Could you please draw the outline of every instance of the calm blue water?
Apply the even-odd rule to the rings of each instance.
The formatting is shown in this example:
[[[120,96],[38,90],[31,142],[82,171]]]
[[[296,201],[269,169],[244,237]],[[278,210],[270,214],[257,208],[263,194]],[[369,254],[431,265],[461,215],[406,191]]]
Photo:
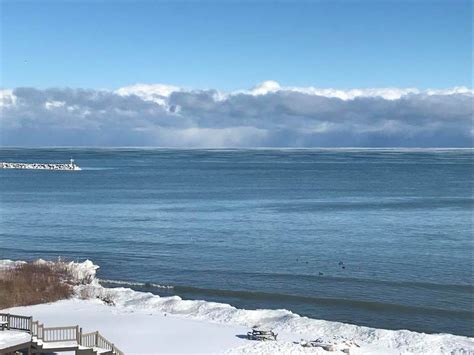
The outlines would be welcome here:
[[[285,308],[307,316],[376,327],[473,335],[473,159],[473,150],[428,151],[366,150],[194,150],[0,149],[0,161],[63,162],[73,157],[84,170],[79,172],[0,170],[0,258],[22,259],[66,257],[72,259],[88,258],[101,265],[100,277],[104,279],[150,282],[176,286],[173,290],[166,291],[145,286],[139,287],[160,294],[178,294],[184,298],[214,300],[245,308]]]

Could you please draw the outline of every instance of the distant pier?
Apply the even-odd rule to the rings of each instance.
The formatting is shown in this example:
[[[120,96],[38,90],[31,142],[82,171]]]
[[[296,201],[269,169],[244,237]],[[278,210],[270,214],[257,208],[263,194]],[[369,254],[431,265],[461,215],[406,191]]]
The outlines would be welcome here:
[[[0,169],[18,169],[41,170],[51,170],[74,171],[78,171],[82,169],[79,166],[75,164],[73,159],[71,159],[69,164],[65,164],[59,163],[24,163],[18,162],[20,163],[10,162],[0,162]]]

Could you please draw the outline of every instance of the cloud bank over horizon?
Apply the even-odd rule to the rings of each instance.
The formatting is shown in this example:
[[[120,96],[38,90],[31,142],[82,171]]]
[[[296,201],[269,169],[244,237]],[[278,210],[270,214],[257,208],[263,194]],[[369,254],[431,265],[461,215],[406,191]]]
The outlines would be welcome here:
[[[306,87],[283,87],[273,81],[266,81],[249,90],[226,92],[210,89],[192,89],[160,84],[139,84],[112,90],[58,88],[45,89],[21,88],[0,90],[0,144],[4,146],[151,146],[174,147],[404,147],[472,147],[474,134],[473,121],[473,89],[461,87],[441,89],[390,88],[341,90]]]

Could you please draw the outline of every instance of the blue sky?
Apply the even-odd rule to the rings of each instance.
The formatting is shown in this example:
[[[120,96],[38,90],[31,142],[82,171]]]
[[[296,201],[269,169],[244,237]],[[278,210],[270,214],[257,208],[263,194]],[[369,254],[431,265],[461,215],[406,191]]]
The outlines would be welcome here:
[[[250,87],[264,80],[275,80],[287,86],[307,86],[343,88],[394,87],[440,88],[458,86],[472,87],[472,6],[470,1],[283,1],[238,2],[230,1],[35,1],[27,2],[2,0],[1,5],[1,87],[9,88],[26,86],[40,88],[55,87],[116,88],[137,83],[166,83],[187,87],[232,90]]]
[[[472,71],[472,2],[459,0],[439,1],[396,0],[358,1],[162,1],[100,0],[94,1],[41,1],[1,0],[1,34],[0,145],[33,146],[156,146],[181,147],[474,147]]]

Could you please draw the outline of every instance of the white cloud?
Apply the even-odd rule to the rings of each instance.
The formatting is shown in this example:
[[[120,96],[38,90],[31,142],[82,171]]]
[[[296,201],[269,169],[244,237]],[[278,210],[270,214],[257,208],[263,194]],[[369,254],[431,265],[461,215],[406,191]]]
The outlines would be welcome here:
[[[226,92],[213,90],[215,101],[221,101],[226,99],[230,96],[242,94],[256,96],[265,95],[282,91],[285,92],[293,92],[317,96],[332,98],[338,98],[342,100],[352,100],[362,97],[380,97],[389,100],[397,100],[407,95],[416,94],[431,96],[435,95],[474,94],[473,90],[462,86],[445,89],[426,89],[422,90],[417,88],[379,88],[345,89],[307,87],[281,86],[277,81],[269,80],[261,83],[248,90],[237,90],[230,92]],[[186,92],[199,91],[166,84],[135,84],[137,85],[127,86],[118,89],[114,92],[122,96],[136,95],[147,101],[153,101],[159,104],[165,104],[165,99],[175,92]]]
[[[45,104],[44,104],[46,109],[53,109],[65,106],[65,102],[59,101],[47,101],[49,102],[45,102]]]
[[[242,126],[240,127],[212,128],[205,128],[193,127],[181,129],[165,129],[161,128],[156,130],[156,138],[162,146],[188,147],[209,148],[229,147],[250,146],[257,146],[258,142],[265,138],[267,132],[263,129]]]
[[[255,95],[264,95],[282,90],[281,86],[278,82],[269,80],[270,81],[265,81],[256,86],[249,91],[250,94]]]
[[[171,95],[171,93],[182,90],[180,88],[175,86],[162,84],[136,84],[134,85],[120,88],[115,91],[115,93],[121,96],[127,96],[134,95],[138,96],[144,100],[151,101],[157,103],[161,105],[165,105],[166,101],[165,99]]]
[[[113,91],[78,89],[50,89],[42,90],[27,88],[0,91],[0,103],[2,111],[0,117],[1,145],[109,145],[205,147],[286,146],[292,147],[319,146],[472,146],[472,108],[473,90],[463,87],[435,90],[385,88],[348,90],[284,87],[273,81],[267,81],[249,90],[242,90],[225,93],[215,90],[195,90],[160,84],[153,85],[139,84]]]
[[[16,104],[16,98],[14,94],[13,95],[13,90],[5,89],[0,89],[0,109],[8,107],[8,106],[12,106]]]

